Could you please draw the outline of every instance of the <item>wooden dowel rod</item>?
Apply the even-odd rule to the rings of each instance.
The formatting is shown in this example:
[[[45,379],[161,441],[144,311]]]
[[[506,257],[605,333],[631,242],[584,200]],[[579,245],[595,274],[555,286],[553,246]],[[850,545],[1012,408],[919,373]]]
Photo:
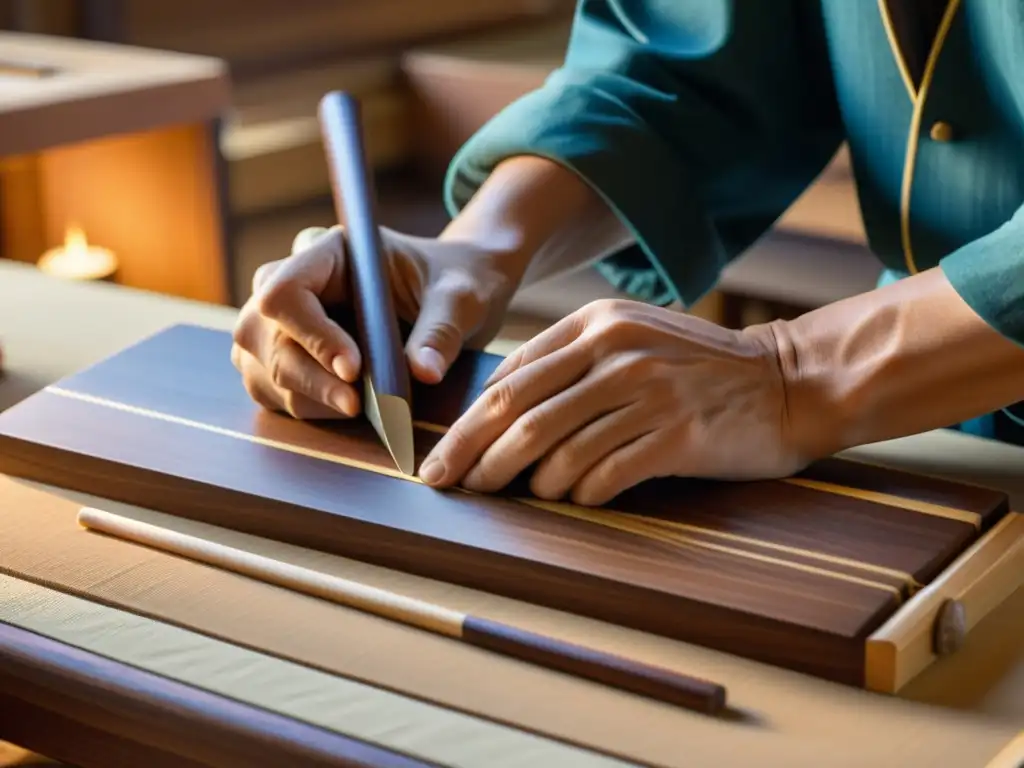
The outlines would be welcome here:
[[[265,557],[91,507],[82,507],[77,520],[82,527],[210,565],[462,641],[468,644],[657,700],[708,714],[718,714],[726,704],[726,689],[718,684],[524,630],[353,581]]]

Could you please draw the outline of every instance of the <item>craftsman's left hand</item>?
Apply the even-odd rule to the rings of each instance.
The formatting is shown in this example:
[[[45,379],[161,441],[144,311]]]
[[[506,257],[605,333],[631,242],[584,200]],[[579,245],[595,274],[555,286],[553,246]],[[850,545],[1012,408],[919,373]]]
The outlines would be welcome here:
[[[784,382],[773,334],[766,325],[736,332],[676,311],[633,302],[601,300],[580,309],[524,345],[498,367],[481,396],[451,428],[420,467],[421,479],[436,487],[458,485],[476,492],[497,492],[534,463],[530,490],[540,498],[555,500],[568,494],[577,504],[600,505],[641,481],[660,476],[748,479],[789,475],[806,463],[791,442]]]

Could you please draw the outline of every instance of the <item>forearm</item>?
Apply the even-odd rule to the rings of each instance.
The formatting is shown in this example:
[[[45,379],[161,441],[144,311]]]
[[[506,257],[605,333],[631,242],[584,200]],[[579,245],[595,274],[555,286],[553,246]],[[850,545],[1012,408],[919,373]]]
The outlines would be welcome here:
[[[940,269],[933,269],[882,288],[816,310],[792,321],[773,324],[788,388],[789,413],[797,439],[808,446],[808,453],[820,455],[851,447],[949,426],[1024,399],[1024,350],[992,329],[961,300]]]
[[[441,239],[474,242],[497,257],[524,285],[578,268],[623,248],[631,242],[631,236],[599,196],[574,173],[552,161],[540,157],[524,156],[510,159],[500,164],[458,215],[441,234]]]

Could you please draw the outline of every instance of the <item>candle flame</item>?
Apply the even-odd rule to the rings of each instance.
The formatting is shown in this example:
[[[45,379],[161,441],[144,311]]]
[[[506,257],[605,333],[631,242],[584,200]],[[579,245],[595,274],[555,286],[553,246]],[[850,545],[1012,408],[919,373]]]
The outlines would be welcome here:
[[[64,247],[65,251],[70,254],[85,254],[88,250],[88,242],[84,232],[79,226],[69,226],[65,232]]]
[[[118,260],[110,250],[90,244],[82,228],[76,225],[70,225],[66,227],[63,245],[48,250],[39,260],[39,268],[51,275],[69,279],[86,280],[105,279],[116,273]]]

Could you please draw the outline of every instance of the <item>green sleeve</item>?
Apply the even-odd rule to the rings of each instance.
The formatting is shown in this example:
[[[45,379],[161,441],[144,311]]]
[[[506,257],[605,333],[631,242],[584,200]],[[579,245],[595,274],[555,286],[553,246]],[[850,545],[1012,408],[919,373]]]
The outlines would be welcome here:
[[[963,246],[941,260],[940,267],[956,291],[977,314],[998,332],[1020,345],[1024,346],[1024,206],[1008,222],[989,234]]]
[[[499,162],[514,155],[542,155],[574,171],[604,198],[635,236],[636,245],[597,266],[616,287],[644,300],[665,304],[677,299],[689,307],[715,285],[722,268],[763,234],[825,167],[843,139],[821,22],[813,0],[672,0],[579,0],[565,62],[537,89],[508,106],[473,136],[454,158],[445,181],[445,204],[454,216]]]

